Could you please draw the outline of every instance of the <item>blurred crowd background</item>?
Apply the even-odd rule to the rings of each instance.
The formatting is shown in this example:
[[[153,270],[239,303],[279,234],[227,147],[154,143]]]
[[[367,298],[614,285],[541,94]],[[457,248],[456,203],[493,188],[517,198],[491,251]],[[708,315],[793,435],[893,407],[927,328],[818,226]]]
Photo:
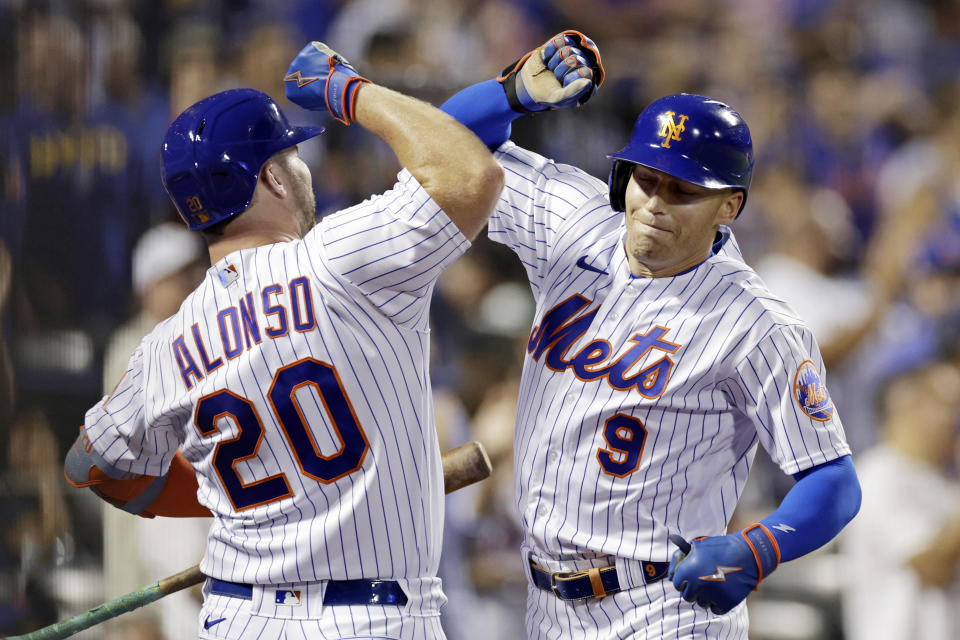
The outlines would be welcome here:
[[[517,120],[514,141],[605,180],[611,153],[625,144],[634,119],[646,104],[662,95],[684,91],[710,95],[733,105],[751,125],[757,160],[750,197],[734,228],[747,262],[811,324],[828,366],[827,382],[847,431],[864,487],[864,510],[839,540],[807,558],[781,566],[750,599],[753,639],[957,638],[960,507],[958,427],[960,420],[960,2],[950,0],[0,0],[0,199],[0,633],[24,632],[74,614],[198,562],[207,523],[130,517],[65,484],[61,464],[87,409],[112,388],[139,338],[174,311],[208,266],[202,246],[180,227],[159,179],[159,144],[166,126],[186,106],[218,90],[247,85],[271,94],[296,124],[326,124],[328,133],[300,147],[312,168],[320,216],[390,187],[398,167],[387,146],[358,127],[344,127],[285,101],[281,79],[290,60],[309,39],[328,41],[370,79],[437,104],[462,87],[489,77],[558,30],[577,27],[598,42],[608,81],[587,107]],[[512,496],[511,448],[516,382],[532,312],[529,289],[516,257],[483,238],[442,276],[433,307],[438,427],[444,449],[475,438],[486,444],[497,468],[492,480],[449,496],[442,571],[450,601],[443,611],[450,640],[521,637],[525,589]],[[184,592],[79,636],[152,640],[195,637],[197,593]],[[733,526],[764,516],[793,483],[760,452]]]

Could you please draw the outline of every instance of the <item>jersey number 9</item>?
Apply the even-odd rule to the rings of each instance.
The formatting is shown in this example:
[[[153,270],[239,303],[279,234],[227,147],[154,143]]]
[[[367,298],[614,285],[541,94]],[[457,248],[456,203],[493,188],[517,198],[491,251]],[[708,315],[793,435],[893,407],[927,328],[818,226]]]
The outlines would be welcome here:
[[[327,485],[360,468],[369,445],[335,370],[331,365],[311,358],[306,358],[278,370],[274,377],[267,399],[302,474]],[[255,457],[264,437],[263,423],[253,403],[248,399],[224,389],[203,397],[197,404],[194,422],[202,437],[210,437],[220,432],[217,422],[226,417],[231,418],[239,431],[235,437],[218,443],[213,450],[212,465],[235,510],[241,511],[293,496],[286,474],[280,473],[246,484],[235,469],[238,463]],[[315,388],[340,442],[339,450],[330,455],[323,455],[319,450],[296,398],[297,391],[309,387]]]
[[[636,471],[639,466],[647,434],[645,427],[640,420],[632,416],[624,414],[617,414],[605,423],[603,435],[608,448],[599,448],[597,458],[602,468],[606,473],[619,477],[624,477]]]

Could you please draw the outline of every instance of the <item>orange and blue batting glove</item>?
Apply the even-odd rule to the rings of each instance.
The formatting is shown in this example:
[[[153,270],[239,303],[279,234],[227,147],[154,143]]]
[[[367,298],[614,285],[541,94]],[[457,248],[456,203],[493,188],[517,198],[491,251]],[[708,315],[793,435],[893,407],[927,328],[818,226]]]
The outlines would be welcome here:
[[[726,613],[741,603],[780,562],[780,551],[776,540],[763,524],[756,523],[738,532],[722,536],[698,538],[688,542],[679,535],[671,535],[669,540],[681,548],[673,554],[668,571],[668,578],[681,593],[684,600],[696,604],[717,614]]]
[[[604,79],[604,71],[598,48],[592,40],[578,31],[568,30],[556,35],[543,45],[525,55],[502,71],[497,80],[502,84],[512,110],[521,113],[529,113],[546,110],[580,106],[586,102],[594,95]]]
[[[304,108],[317,111],[328,111],[337,120],[348,125],[354,121],[355,103],[356,95],[360,85],[370,81],[358,74],[345,58],[320,41],[313,41],[305,46],[292,61],[284,78],[286,98]]]

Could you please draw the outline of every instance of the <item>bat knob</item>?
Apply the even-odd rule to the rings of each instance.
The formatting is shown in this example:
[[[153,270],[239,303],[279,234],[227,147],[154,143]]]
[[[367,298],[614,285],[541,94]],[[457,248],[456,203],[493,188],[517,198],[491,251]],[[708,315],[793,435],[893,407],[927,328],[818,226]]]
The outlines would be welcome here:
[[[691,545],[681,536],[677,534],[670,534],[668,537],[671,542],[675,545],[679,547],[681,551],[685,554],[689,553],[691,549]]]

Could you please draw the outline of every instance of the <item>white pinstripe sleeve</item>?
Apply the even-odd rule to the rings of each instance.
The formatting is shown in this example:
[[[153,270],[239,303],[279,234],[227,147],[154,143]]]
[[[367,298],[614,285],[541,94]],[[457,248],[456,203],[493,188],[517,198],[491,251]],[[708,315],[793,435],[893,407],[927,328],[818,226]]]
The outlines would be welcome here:
[[[598,207],[606,205],[607,185],[601,181],[573,166],[558,163],[508,142],[499,148],[495,155],[505,172],[505,186],[489,223],[488,232],[490,239],[509,246],[519,257],[526,270],[532,287],[537,290],[546,272],[548,256],[560,231],[573,214],[595,200]]]
[[[743,395],[740,399],[746,406],[741,407],[755,425],[760,441],[773,459],[785,473],[792,474],[850,453],[841,422],[825,384],[825,372],[819,349],[809,329],[801,325],[776,325],[737,366],[738,384]]]
[[[417,181],[406,169],[398,173],[398,181],[392,189],[347,209],[325,217],[317,228],[306,235],[305,242],[312,251],[321,243],[327,266],[340,278],[352,284],[387,316],[402,324],[413,322],[426,312],[433,286],[443,269],[470,248],[470,242]]]
[[[131,356],[126,373],[110,396],[105,397],[87,412],[85,418],[85,429],[95,451],[111,468],[103,471],[127,472],[142,475],[160,476],[165,474],[180,444],[179,437],[173,425],[148,425],[145,416],[144,400],[146,396],[143,353],[144,345],[143,341]]]
[[[357,205],[328,216],[306,237],[307,244],[322,242],[329,267],[341,277],[354,285],[389,318],[402,313],[406,318],[412,316],[411,307],[425,308],[429,303],[431,290],[442,270],[470,248],[470,242],[408,170],[404,169],[397,176],[398,181],[391,190],[371,198]]]

